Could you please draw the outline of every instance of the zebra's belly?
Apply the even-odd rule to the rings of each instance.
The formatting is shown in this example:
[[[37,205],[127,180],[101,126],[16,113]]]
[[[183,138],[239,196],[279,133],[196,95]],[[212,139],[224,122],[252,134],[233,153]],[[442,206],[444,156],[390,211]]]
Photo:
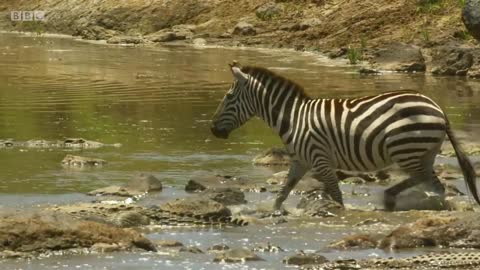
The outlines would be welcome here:
[[[389,167],[393,165],[393,161],[387,156],[384,158],[379,157],[373,160],[367,162],[368,157],[360,158],[353,158],[349,155],[341,155],[340,153],[334,154],[335,158],[336,169],[348,171],[361,172],[371,172],[380,170]]]

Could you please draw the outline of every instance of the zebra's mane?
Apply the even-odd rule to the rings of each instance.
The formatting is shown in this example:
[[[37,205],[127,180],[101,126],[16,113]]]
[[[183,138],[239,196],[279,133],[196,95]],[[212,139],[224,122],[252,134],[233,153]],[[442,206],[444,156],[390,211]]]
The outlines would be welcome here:
[[[297,83],[266,68],[254,66],[246,66],[241,68],[241,71],[255,77],[263,77],[267,76],[274,81],[279,81],[281,86],[283,84],[287,86],[283,88],[288,90],[286,91],[294,91],[299,96],[303,98],[310,99],[309,95],[305,93],[305,91],[303,87]]]

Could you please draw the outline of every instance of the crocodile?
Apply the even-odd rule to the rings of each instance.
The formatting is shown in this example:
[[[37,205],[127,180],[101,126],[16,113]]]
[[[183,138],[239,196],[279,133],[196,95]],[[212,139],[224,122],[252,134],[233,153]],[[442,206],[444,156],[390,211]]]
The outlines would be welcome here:
[[[231,226],[247,226],[249,222],[241,218],[236,218],[230,215],[218,214],[192,214],[165,210],[155,206],[147,207],[137,205],[121,204],[87,203],[79,203],[79,204],[60,206],[56,206],[49,209],[51,210],[66,213],[79,219],[88,220],[114,225],[120,227],[135,227],[152,225],[157,226],[175,227],[179,226],[200,227],[212,226],[216,227]]]
[[[353,260],[339,260],[316,265],[309,265],[302,267],[302,269],[317,270],[330,270],[339,269],[348,270],[352,269],[373,270],[394,269],[403,270],[401,269],[416,270],[452,269],[478,269],[480,266],[480,251],[469,251],[467,252],[435,252],[404,258],[385,258],[379,259]]]
[[[109,146],[115,147],[119,147],[122,145],[118,143],[112,144],[106,144],[81,138],[67,138],[63,140],[51,140],[53,141],[45,140],[36,140],[20,141],[16,141],[12,139],[0,139],[0,148],[61,148],[84,149],[94,149]]]

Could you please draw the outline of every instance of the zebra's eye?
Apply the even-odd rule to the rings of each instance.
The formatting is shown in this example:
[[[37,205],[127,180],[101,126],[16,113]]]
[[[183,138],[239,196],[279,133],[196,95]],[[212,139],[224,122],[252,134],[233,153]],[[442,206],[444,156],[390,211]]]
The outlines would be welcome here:
[[[234,94],[229,92],[225,95],[226,99],[227,99],[231,100],[232,98],[233,100]]]

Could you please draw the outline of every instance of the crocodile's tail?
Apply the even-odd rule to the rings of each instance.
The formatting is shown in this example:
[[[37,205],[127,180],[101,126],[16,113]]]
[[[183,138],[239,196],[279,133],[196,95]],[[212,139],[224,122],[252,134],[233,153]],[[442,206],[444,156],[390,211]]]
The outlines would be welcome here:
[[[189,224],[199,226],[247,226],[249,222],[241,218],[233,218],[232,216],[218,215],[197,215],[186,213],[182,213],[157,209],[156,210],[157,215],[149,215],[150,219],[154,220],[163,225],[187,225]]]

